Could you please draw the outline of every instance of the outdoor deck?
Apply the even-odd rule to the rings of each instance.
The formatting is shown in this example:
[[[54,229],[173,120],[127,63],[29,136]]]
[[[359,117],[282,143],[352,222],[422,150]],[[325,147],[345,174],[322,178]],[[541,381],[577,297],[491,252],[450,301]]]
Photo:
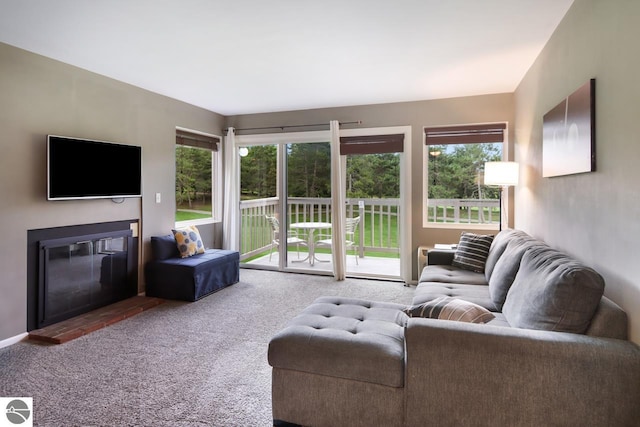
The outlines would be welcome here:
[[[358,258],[358,264],[356,264],[355,255],[350,251],[347,256],[346,270],[348,275],[368,277],[400,278],[400,258],[388,258],[369,256]],[[331,261],[331,254],[325,253],[316,253],[317,259],[326,260],[326,262],[316,260],[313,265],[306,261],[298,262],[298,256],[295,250],[288,251],[289,268],[298,270],[301,269],[312,272],[329,272],[333,271],[333,264]],[[274,250],[270,262],[268,253],[261,257],[252,260],[243,264],[253,266],[268,266],[277,268],[279,264],[279,254]],[[306,252],[300,252],[300,260],[305,258],[307,254]]]

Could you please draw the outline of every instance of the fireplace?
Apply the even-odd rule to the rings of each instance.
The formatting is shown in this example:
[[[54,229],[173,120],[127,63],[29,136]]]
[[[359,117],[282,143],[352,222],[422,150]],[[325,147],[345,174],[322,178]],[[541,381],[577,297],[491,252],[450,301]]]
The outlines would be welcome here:
[[[67,227],[61,227],[29,231],[28,276],[28,331],[50,325],[124,299],[137,295],[137,237],[133,236],[131,221],[120,221],[113,223],[104,223]]]

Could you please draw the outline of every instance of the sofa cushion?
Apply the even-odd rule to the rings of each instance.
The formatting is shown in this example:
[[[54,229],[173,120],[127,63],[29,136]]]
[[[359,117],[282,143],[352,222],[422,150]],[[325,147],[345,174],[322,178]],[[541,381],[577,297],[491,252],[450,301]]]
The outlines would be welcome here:
[[[485,308],[490,311],[497,311],[489,295],[488,286],[450,283],[430,282],[421,282],[416,289],[412,301],[412,305],[418,305],[442,297],[451,297],[460,299],[471,302]]]
[[[497,309],[501,311],[505,301],[508,292],[515,278],[520,266],[521,259],[527,249],[535,245],[538,242],[532,238],[519,236],[514,236],[508,243],[505,248],[502,255],[496,262],[491,276],[488,281],[489,283],[489,293]]]
[[[487,282],[483,274],[466,270],[450,265],[429,265],[424,268],[419,279],[419,283],[426,282],[432,282],[453,283],[464,284],[487,285]]]
[[[489,281],[496,263],[502,256],[509,242],[511,242],[514,238],[519,237],[528,236],[527,234],[519,230],[510,229],[506,229],[499,232],[492,241],[485,265],[485,272],[486,280]]]
[[[472,323],[486,323],[495,317],[490,311],[480,306],[470,302],[450,297],[441,297],[418,305],[410,306],[403,310],[409,317],[418,317],[467,322]]]
[[[466,232],[462,232],[453,260],[452,265],[463,269],[481,273],[484,272],[486,260],[493,240],[493,235],[482,235]]]
[[[152,255],[154,260],[163,260],[171,258],[177,258],[181,256],[176,245],[176,241],[172,233],[164,236],[151,236],[151,243]]]
[[[539,246],[531,248],[524,253],[518,272],[508,294],[502,310],[508,323],[514,327],[577,333],[585,333],[598,306],[604,290],[604,280],[596,271],[565,255],[548,247]]]
[[[188,226],[188,227],[172,230],[174,235],[176,244],[182,258],[190,257],[196,254],[201,254],[205,252],[205,248],[198,230],[196,226]]]

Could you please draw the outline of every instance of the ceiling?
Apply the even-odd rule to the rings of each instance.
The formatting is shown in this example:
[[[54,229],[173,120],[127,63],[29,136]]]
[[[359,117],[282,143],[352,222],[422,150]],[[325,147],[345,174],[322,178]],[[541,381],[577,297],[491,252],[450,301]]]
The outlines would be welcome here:
[[[0,0],[0,41],[48,57],[216,112],[227,115],[423,100],[495,93],[513,92],[574,0],[268,0]]]

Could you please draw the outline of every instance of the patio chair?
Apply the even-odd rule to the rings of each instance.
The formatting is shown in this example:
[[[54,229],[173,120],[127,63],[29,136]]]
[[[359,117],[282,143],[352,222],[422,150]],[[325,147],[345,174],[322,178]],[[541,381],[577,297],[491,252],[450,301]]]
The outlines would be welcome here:
[[[269,261],[271,261],[273,249],[274,247],[278,247],[280,242],[280,225],[278,219],[274,216],[265,215],[266,218],[270,225],[272,233],[272,239],[269,257]],[[287,247],[291,245],[296,245],[297,253],[299,259],[300,257],[300,245],[307,246],[307,242],[303,239],[298,236],[297,232],[293,231],[287,231],[287,237],[286,241],[287,243]]]
[[[355,233],[358,227],[360,220],[360,216],[352,218],[347,218],[345,225],[345,249],[347,252],[350,248],[354,248],[354,253],[356,261],[356,264],[358,264],[358,257],[357,246],[358,244],[355,240]],[[329,237],[325,238],[321,235],[315,243],[316,247],[325,247],[332,248],[332,239]]]

